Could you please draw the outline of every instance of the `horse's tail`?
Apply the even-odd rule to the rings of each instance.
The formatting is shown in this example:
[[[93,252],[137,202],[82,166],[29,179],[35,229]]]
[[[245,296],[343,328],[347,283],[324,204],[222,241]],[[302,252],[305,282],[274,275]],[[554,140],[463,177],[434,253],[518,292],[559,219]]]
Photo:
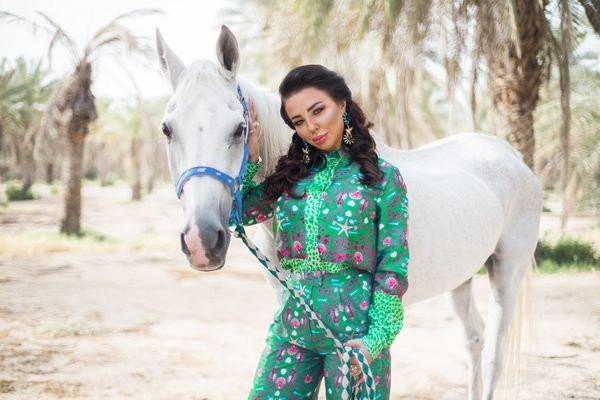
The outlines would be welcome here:
[[[516,301],[514,315],[506,337],[506,347],[503,380],[501,385],[504,389],[502,398],[507,399],[513,399],[517,398],[519,385],[521,366],[521,352],[524,347],[529,347],[533,342],[533,322],[531,309],[532,275],[537,272],[537,264],[534,257],[532,257],[530,264],[526,269],[519,290]]]

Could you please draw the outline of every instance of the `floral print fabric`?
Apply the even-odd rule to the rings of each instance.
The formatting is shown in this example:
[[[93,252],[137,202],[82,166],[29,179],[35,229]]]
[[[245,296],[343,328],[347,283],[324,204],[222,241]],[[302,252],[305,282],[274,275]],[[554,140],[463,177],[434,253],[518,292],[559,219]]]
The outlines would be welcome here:
[[[282,307],[278,310],[270,327],[266,345],[258,364],[250,394],[248,400],[271,399],[285,400],[308,399],[316,399],[321,381],[325,380],[326,399],[340,399],[342,391],[341,381],[342,377],[340,360],[335,345],[308,316],[292,295],[288,295]],[[288,277],[291,284],[300,291],[324,324],[342,341],[363,337],[369,328],[368,317],[372,286],[372,277],[370,273],[354,269],[349,269],[335,273],[317,271],[292,274]],[[385,349],[376,356],[370,365],[376,385],[376,399],[383,400],[389,399],[390,382],[390,359],[389,350]]]
[[[252,179],[260,167],[259,163],[249,163],[243,187],[243,224],[248,225],[262,222],[274,216],[273,231],[276,244],[277,256],[282,267],[295,272],[307,272],[314,271],[334,273],[350,269],[355,269],[369,273],[373,281],[372,290],[373,303],[368,316],[371,328],[363,339],[368,350],[374,357],[391,344],[402,326],[403,314],[401,299],[408,287],[407,276],[409,253],[407,238],[408,205],[407,188],[397,167],[380,158],[377,162],[385,177],[375,189],[362,184],[359,164],[352,162],[344,149],[325,153],[324,163],[310,168],[308,176],[296,183],[292,191],[301,197],[297,199],[285,192],[274,202],[262,201],[263,185],[255,183]]]

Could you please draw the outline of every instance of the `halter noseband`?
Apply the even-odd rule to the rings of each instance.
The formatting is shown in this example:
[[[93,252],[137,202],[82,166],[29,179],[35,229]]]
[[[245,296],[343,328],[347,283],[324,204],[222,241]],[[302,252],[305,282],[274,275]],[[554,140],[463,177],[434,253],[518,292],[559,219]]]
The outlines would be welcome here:
[[[230,191],[233,198],[233,202],[229,220],[229,225],[238,225],[242,223],[242,193],[241,188],[246,169],[249,150],[248,140],[249,126],[249,110],[245,99],[242,94],[239,84],[237,86],[237,97],[243,107],[245,126],[243,134],[244,139],[243,154],[241,167],[237,177],[233,177],[219,170],[209,166],[198,166],[192,167],[183,172],[176,183],[175,188],[177,197],[180,199],[185,183],[193,177],[208,176],[215,178],[223,183]]]

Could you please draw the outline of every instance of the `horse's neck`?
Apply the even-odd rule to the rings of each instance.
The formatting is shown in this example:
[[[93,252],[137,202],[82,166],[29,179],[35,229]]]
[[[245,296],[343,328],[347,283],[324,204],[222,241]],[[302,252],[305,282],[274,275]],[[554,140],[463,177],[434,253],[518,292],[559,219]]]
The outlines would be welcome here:
[[[280,100],[278,96],[268,92],[256,86],[244,79],[238,79],[240,86],[244,95],[248,100],[252,100],[256,114],[256,119],[260,124],[258,140],[259,144],[260,154],[263,161],[263,166],[259,172],[259,176],[263,178],[273,172],[278,161],[281,156],[287,153],[291,141],[292,133],[290,129],[283,121],[279,113],[280,107]]]

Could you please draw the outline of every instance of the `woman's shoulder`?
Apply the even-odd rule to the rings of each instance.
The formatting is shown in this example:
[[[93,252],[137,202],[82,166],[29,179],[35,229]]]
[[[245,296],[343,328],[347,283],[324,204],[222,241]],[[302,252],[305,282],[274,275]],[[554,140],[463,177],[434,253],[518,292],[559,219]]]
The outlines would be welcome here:
[[[393,171],[394,169],[398,169],[398,167],[393,164],[379,155],[378,156],[378,165],[382,171],[386,170]]]
[[[397,184],[406,190],[406,185],[403,178],[402,174],[400,170],[397,166],[386,160],[380,156],[378,156],[378,165],[380,169],[384,175],[384,180],[382,183],[385,188],[389,184]]]

